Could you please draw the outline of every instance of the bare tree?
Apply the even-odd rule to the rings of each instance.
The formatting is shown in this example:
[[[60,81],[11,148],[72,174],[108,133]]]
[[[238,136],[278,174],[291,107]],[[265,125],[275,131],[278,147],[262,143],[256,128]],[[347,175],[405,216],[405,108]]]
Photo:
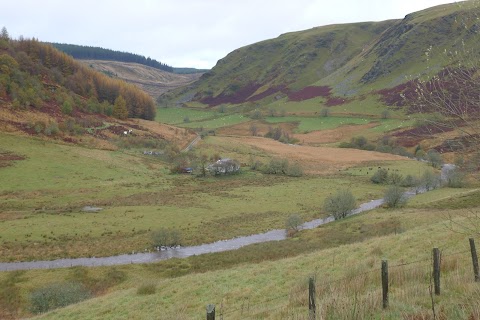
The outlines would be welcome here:
[[[408,104],[414,107],[416,111],[430,115],[436,113],[436,117],[428,116],[423,120],[426,128],[437,133],[449,131],[457,133],[457,137],[446,144],[453,151],[465,151],[478,149],[480,145],[480,78],[478,74],[480,67],[480,53],[478,49],[478,43],[480,39],[480,18],[478,12],[480,1],[473,1],[460,4],[464,6],[455,19],[452,34],[456,35],[454,48],[430,47],[425,51],[426,63],[426,69],[422,71],[423,76],[418,76],[416,80],[412,80],[414,93],[408,93],[404,94]]]

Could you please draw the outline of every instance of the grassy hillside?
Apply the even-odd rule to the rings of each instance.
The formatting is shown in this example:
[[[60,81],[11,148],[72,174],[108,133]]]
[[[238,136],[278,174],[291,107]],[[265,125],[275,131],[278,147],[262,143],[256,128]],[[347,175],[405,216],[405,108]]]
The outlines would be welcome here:
[[[478,19],[480,8],[476,0],[458,3],[438,6],[410,14],[401,20],[325,26],[286,34],[235,50],[219,61],[215,67],[190,86],[162,95],[158,101],[161,107],[178,107],[171,111],[159,111],[160,113],[195,114],[196,121],[179,125],[194,128],[219,128],[211,123],[212,119],[223,118],[226,114],[243,121],[232,122],[226,121],[219,131],[223,134],[252,135],[252,125],[263,135],[272,127],[280,127],[290,135],[295,135],[298,141],[313,144],[343,142],[363,134],[376,144],[385,136],[394,137],[399,144],[413,152],[418,147],[450,153],[452,145],[472,145],[471,138],[478,137],[478,111],[475,94],[478,90],[477,77]],[[322,122],[343,122],[343,118],[351,118],[344,133],[340,124],[337,131],[313,138],[300,134],[325,128]],[[426,93],[438,88],[440,93],[420,100],[418,87],[421,83]],[[205,110],[205,116],[198,116],[197,110]],[[458,114],[453,114],[458,106],[462,106]],[[466,120],[462,112],[473,116]],[[466,122],[459,128],[459,118]],[[432,120],[440,125],[433,129]],[[423,83],[428,78],[435,82]],[[366,131],[363,124],[370,124]],[[389,125],[375,125],[384,122]]]
[[[346,25],[332,25],[299,32],[284,34],[275,39],[264,41],[235,50],[219,61],[213,69],[207,73],[186,92],[195,94],[194,99],[212,105],[216,105],[233,101],[237,103],[260,100],[265,97],[280,93],[286,89],[293,90],[301,89],[323,78],[336,70],[362,51],[364,45],[371,41],[394,21],[388,21],[379,23],[365,23]]]
[[[305,100],[320,96],[332,99],[330,104],[342,104],[338,99],[343,97],[358,98],[360,94],[370,94],[374,90],[389,88],[406,82],[407,78],[422,73],[426,62],[425,52],[432,48],[430,62],[434,69],[428,72],[438,71],[449,62],[441,58],[443,50],[459,49],[463,42],[467,48],[475,48],[475,19],[479,9],[475,0],[435,7],[407,15],[403,20],[325,26],[303,31],[284,34],[275,39],[267,40],[237,49],[219,61],[215,67],[192,86],[177,92],[173,99],[182,102],[193,100],[212,106],[229,103],[236,104],[261,101],[267,103],[285,96],[294,101]],[[308,86],[320,87],[316,91]],[[323,105],[330,106],[327,100]]]

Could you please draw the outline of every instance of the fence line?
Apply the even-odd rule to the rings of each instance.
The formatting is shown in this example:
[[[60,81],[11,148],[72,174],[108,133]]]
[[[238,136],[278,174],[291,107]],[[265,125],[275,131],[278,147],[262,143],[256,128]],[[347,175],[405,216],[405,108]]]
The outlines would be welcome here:
[[[405,262],[394,265],[388,265],[388,260],[382,260],[381,273],[378,268],[352,275],[344,276],[340,278],[326,281],[322,280],[317,283],[315,277],[310,277],[309,285],[299,290],[292,290],[285,294],[266,299],[260,302],[250,303],[248,298],[244,300],[241,307],[227,310],[222,302],[221,315],[221,319],[226,316],[241,312],[243,318],[250,318],[249,311],[257,309],[261,306],[264,312],[274,308],[265,307],[268,303],[289,298],[301,296],[308,302],[309,309],[308,316],[309,319],[316,319],[317,305],[315,300],[319,293],[325,293],[332,289],[333,285],[342,282],[351,281],[362,277],[366,278],[374,274],[373,280],[378,281],[382,292],[381,304],[385,310],[389,307],[389,287],[392,283],[392,279],[398,280],[398,274],[392,274],[389,280],[388,270],[400,269],[404,273],[410,271],[419,270],[418,267],[404,268],[411,265],[425,263],[424,267],[428,267],[432,274],[432,279],[435,283],[435,294],[440,296],[440,282],[441,268],[445,261],[441,258],[449,257],[471,253],[471,258],[473,263],[474,275],[471,281],[479,281],[478,268],[478,260],[476,260],[476,255],[475,246],[472,238],[469,239],[471,249],[446,253],[436,248],[433,249],[433,253],[430,257],[413,261]],[[213,310],[213,318],[211,313],[206,315],[208,319],[215,319],[215,305],[209,305],[210,310]],[[247,305],[244,305],[245,301],[249,301]]]

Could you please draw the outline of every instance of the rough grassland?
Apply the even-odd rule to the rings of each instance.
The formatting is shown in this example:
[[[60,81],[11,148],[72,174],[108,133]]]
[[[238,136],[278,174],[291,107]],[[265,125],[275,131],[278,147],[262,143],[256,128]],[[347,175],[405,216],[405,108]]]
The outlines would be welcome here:
[[[369,152],[361,150],[332,148],[326,147],[315,147],[283,144],[274,140],[258,137],[216,137],[216,139],[226,139],[237,144],[245,144],[257,147],[268,153],[281,158],[287,158],[292,161],[297,161],[301,162],[303,167],[307,172],[316,174],[323,173],[331,173],[357,164],[362,162],[375,161],[384,161],[405,160],[406,158],[394,155],[375,152]]]
[[[218,153],[247,162],[252,154],[267,162],[272,153],[280,157],[288,157],[315,173],[336,172],[336,177],[314,176],[299,178],[264,175],[246,170],[242,174],[230,177],[198,179],[192,176],[170,175],[164,162],[135,150],[124,152],[93,149],[4,134],[0,137],[7,150],[26,158],[0,169],[5,183],[0,186],[1,227],[0,248],[2,261],[50,259],[58,257],[100,256],[151,249],[150,231],[162,228],[174,228],[180,231],[185,245],[209,242],[283,227],[287,217],[295,212],[306,220],[320,217],[323,198],[337,189],[350,188],[359,200],[377,198],[382,195],[382,188],[361,179],[355,179],[347,174],[341,174],[336,170],[371,160],[401,162],[406,160],[392,155],[370,153],[354,150],[322,149],[288,146],[268,139],[244,140],[210,137],[200,148],[208,154]],[[96,213],[85,213],[80,210],[87,205],[102,207],[103,211]],[[344,158],[339,165],[333,165],[334,157]],[[419,167],[424,164],[411,162]]]
[[[148,319],[154,317],[161,319],[205,319],[205,304],[214,303],[217,307],[217,314],[222,313],[228,319],[243,319],[247,317],[267,319],[308,319],[307,278],[314,274],[317,279],[317,313],[328,319],[350,319],[354,311],[357,319],[385,319],[414,318],[431,315],[431,301],[428,292],[429,283],[428,277],[432,245],[441,248],[443,255],[442,295],[435,298],[436,310],[449,319],[464,319],[478,311],[478,292],[474,283],[468,253],[468,243],[464,235],[446,228],[443,216],[436,211],[412,210],[389,211],[379,210],[314,230],[302,232],[300,238],[286,241],[285,244],[321,237],[328,229],[333,228],[352,237],[358,232],[368,233],[368,222],[398,219],[402,228],[391,234],[368,238],[361,242],[345,244],[291,258],[242,265],[229,269],[188,275],[171,279],[157,277],[150,266],[126,266],[130,279],[113,293],[44,315],[38,319]],[[381,259],[388,259],[391,267],[391,283],[390,308],[382,312],[379,273]],[[40,283],[56,276],[61,277],[68,275],[67,269],[49,272],[31,271],[26,274],[28,278],[38,278],[32,283]],[[145,297],[135,294],[140,282],[157,284],[157,293]],[[187,268],[196,258],[176,261],[179,268]],[[262,252],[262,244],[256,247],[257,254]],[[352,224],[358,227],[358,231],[346,227]],[[414,261],[419,261],[405,266],[393,267]],[[242,257],[243,249],[235,254]],[[280,242],[276,245],[281,248],[285,242]]]

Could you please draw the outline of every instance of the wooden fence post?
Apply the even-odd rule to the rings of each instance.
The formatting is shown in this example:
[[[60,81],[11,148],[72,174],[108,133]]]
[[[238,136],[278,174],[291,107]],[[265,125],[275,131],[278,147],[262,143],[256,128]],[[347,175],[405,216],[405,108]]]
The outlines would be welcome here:
[[[215,305],[211,304],[210,304],[206,306],[207,317],[205,318],[208,320],[215,320]]]
[[[388,288],[388,261],[386,260],[382,260],[381,267],[382,288],[382,301],[383,309],[389,308],[388,307],[389,303]]]
[[[475,282],[480,282],[480,276],[479,269],[478,258],[476,250],[475,243],[473,238],[470,238],[469,240],[471,252],[473,267]]]
[[[316,313],[315,294],[315,282],[314,277],[310,277],[309,282],[309,320],[315,320],[316,318]]]
[[[438,248],[433,248],[433,269],[434,287],[435,295],[440,295],[440,252]]]

